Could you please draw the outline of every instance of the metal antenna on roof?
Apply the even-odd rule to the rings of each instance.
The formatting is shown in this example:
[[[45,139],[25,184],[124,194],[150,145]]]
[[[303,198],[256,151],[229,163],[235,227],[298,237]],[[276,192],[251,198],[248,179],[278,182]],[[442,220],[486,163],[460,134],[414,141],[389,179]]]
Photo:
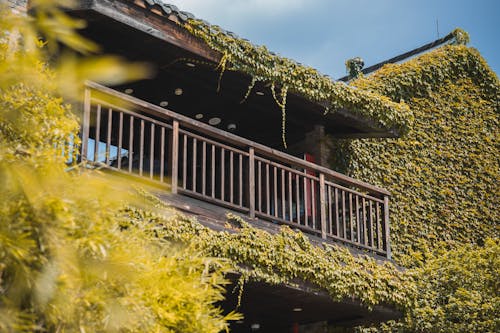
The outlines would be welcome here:
[[[441,38],[440,37],[439,28],[439,22],[437,18],[436,20],[436,25],[437,39]]]

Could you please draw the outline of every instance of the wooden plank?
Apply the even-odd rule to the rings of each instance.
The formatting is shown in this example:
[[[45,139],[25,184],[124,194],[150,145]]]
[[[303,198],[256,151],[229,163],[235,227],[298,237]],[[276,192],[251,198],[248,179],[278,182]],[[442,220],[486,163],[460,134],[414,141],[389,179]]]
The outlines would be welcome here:
[[[269,216],[270,214],[270,172],[269,165],[270,164],[266,163],[266,212]]]
[[[188,138],[186,134],[183,134],[183,175],[182,180],[183,178],[183,184],[182,188],[185,189],[187,189],[187,150]]]
[[[355,206],[356,214],[357,232],[357,241],[360,245],[361,244],[361,240],[363,228],[362,228],[359,205],[359,197],[357,194],[355,197]]]
[[[336,188],[334,188],[334,194],[335,208],[334,212],[336,227],[336,235],[340,237],[340,232],[339,213],[339,200],[338,189]]]
[[[149,151],[150,157],[150,179],[153,179],[154,173],[154,165],[155,145],[155,126],[152,122],[150,125],[150,153]]]
[[[373,209],[372,205],[372,201],[370,200],[368,203],[369,212],[368,216],[369,222],[370,243],[370,247],[375,247],[374,244],[374,233],[373,218],[373,214],[372,209]]]
[[[345,199],[346,201],[345,195],[346,191],[342,191],[341,195],[342,199],[342,214],[343,238],[347,240],[347,231],[346,214],[346,210]]]
[[[134,133],[134,116],[130,116],[129,123],[129,139],[128,160],[128,169],[129,173],[132,173],[133,161],[133,157],[134,149],[133,151]]]
[[[207,145],[206,141],[203,141],[202,146],[202,194],[205,195],[206,195],[206,155]]]
[[[238,154],[239,158],[239,174],[238,176],[239,182],[238,186],[239,190],[239,205],[242,206],[243,206],[243,156],[240,154]],[[254,200],[253,198],[254,204],[254,212],[255,210],[255,180],[253,181],[254,185],[253,184],[254,188],[253,192],[254,194]],[[254,162],[254,169],[255,167],[255,160]],[[255,176],[256,175],[252,176],[255,177]]]
[[[234,203],[234,152],[231,150],[229,153],[230,166],[229,170],[230,174],[229,176],[230,196],[229,202]]]
[[[123,140],[123,112],[119,112],[119,126],[118,139],[117,158],[117,168],[120,169],[121,169],[122,150]]]
[[[293,173],[289,172],[286,174],[288,175],[287,180],[288,178],[288,201],[289,217],[289,221],[293,221],[293,212],[292,185],[292,174]]]
[[[286,215],[285,194],[285,170],[281,169],[281,204],[282,218],[286,220]]]
[[[296,213],[297,219],[296,223],[300,225],[301,221],[300,210],[301,203],[300,198],[300,176],[297,174],[295,174],[296,178],[295,187],[296,194],[295,192],[296,198]]]
[[[225,149],[223,148],[221,148],[220,164],[221,170],[221,184],[220,199],[223,201],[225,201]]]
[[[325,182],[325,178],[324,174],[321,173],[319,176],[319,180],[320,202],[320,217],[321,233],[321,237],[326,240],[327,230],[327,220],[326,213]]]
[[[274,183],[273,190],[273,196],[274,200],[273,202],[274,212],[274,216],[277,217],[278,217],[278,201],[277,194],[278,190],[277,185],[277,166],[273,167],[273,185]]]
[[[112,126],[113,112],[111,108],[109,108],[108,111],[107,133],[106,146],[106,156],[105,161],[106,165],[109,165],[110,163],[110,156],[111,138]]]
[[[174,195],[178,192],[178,171],[179,149],[179,122],[174,120],[172,125],[172,144],[171,149],[172,162],[170,166],[171,168],[171,190]],[[162,127],[163,131],[161,132],[164,133],[164,128]],[[164,140],[162,137],[162,144]],[[186,155],[184,152],[184,159]],[[184,180],[185,183],[185,177]],[[162,151],[163,153],[163,148]],[[163,157],[162,160],[163,162]],[[185,167],[185,162],[184,165]]]
[[[255,153],[253,148],[249,148],[249,164],[248,169],[249,177],[248,175],[249,185],[248,193],[249,203],[249,214],[251,218],[255,218]]]
[[[191,174],[192,182],[192,190],[197,193],[197,139],[193,137],[192,142],[192,176]]]
[[[164,170],[165,162],[164,164],[165,156],[165,128],[161,126],[160,150],[160,182],[163,182],[164,180]],[[177,164],[177,163],[178,162],[174,163]]]
[[[332,214],[333,216],[332,201],[332,193],[331,188],[330,186],[326,186],[328,195],[328,228],[327,233],[332,234],[334,233],[332,231],[333,227],[333,219]]]
[[[352,193],[349,193],[349,215],[350,233],[350,240],[354,242],[354,212],[355,214],[353,207],[353,197]]]
[[[316,222],[316,212],[317,214],[316,208],[317,204],[315,196],[316,195],[315,188],[315,182],[314,180],[310,180],[311,196],[311,205],[312,223],[312,227],[313,229],[317,229]]]
[[[216,162],[216,149],[215,145],[211,145],[211,197],[214,198],[215,198],[216,185],[216,165],[215,160]]]
[[[385,238],[385,244],[386,258],[391,259],[390,237],[390,231],[389,210],[389,197],[385,195],[384,200],[384,214]]]
[[[100,137],[101,109],[101,105],[99,104],[97,105],[96,114],[96,126],[95,133],[94,152],[94,156],[93,161],[94,163],[98,162],[99,155],[99,145]]]
[[[145,125],[144,120],[141,120],[140,127],[140,144],[139,163],[139,175],[143,176],[142,175],[143,173],[143,169],[144,149],[144,131]]]
[[[262,212],[262,165],[261,161],[259,161],[257,162],[258,174],[258,202],[258,211],[261,212]]]
[[[81,161],[87,161],[88,147],[89,136],[90,128],[90,123],[91,101],[91,90],[87,88],[84,92],[84,109],[82,123],[82,140],[81,157],[80,155]]]
[[[366,200],[365,198],[361,198],[362,208],[362,219],[363,237],[363,245],[367,246],[368,240],[367,234],[368,232],[367,225],[366,206]]]
[[[383,244],[381,234],[381,229],[380,222],[381,224],[380,217],[380,210],[381,208],[379,203],[377,202],[375,203],[376,215],[376,226],[377,244],[377,249],[382,249]]]

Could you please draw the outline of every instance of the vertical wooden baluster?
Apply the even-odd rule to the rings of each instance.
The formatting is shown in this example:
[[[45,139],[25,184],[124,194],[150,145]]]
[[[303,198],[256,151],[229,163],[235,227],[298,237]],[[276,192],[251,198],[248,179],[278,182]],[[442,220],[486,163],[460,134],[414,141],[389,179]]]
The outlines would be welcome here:
[[[118,161],[117,162],[117,168],[120,169],[121,169],[122,152],[123,138],[123,112],[120,112],[119,115],[119,127],[118,140],[117,157]]]
[[[248,174],[249,172],[248,180],[249,184],[248,189],[249,193],[248,198],[249,196],[249,216],[252,218],[256,217],[255,216],[255,153],[254,148],[250,148],[249,151],[249,161]],[[242,174],[240,172],[240,179],[242,178]],[[240,171],[241,169],[241,164],[240,166]]]
[[[331,234],[333,234],[333,221],[332,202],[332,191],[331,186],[328,185],[327,187],[328,195],[328,228],[327,232]]]
[[[230,203],[234,203],[234,165],[233,167],[234,154],[232,150],[231,149],[229,153],[230,165],[230,170],[229,183],[230,190],[229,188],[230,193],[230,197],[229,199]]]
[[[291,222],[293,222],[293,211],[292,186],[292,174],[289,170],[288,172],[288,199],[289,219],[287,219]]]
[[[307,226],[308,226],[308,203],[308,198],[307,183],[307,179],[306,174],[304,171],[303,182],[303,188],[304,206],[304,225]]]
[[[160,182],[163,182],[164,180],[164,169],[165,163],[164,165],[165,153],[165,127],[162,126],[161,129],[160,148]],[[176,164],[179,162],[175,161],[171,162],[174,164]],[[173,179],[172,182],[173,184]]]
[[[216,167],[215,163],[216,157],[216,153],[215,149],[216,149],[215,145],[212,144],[211,147],[211,197],[214,198],[215,198],[215,194],[216,186],[215,182],[216,174]]]
[[[282,210],[281,208],[282,218],[284,220],[286,220],[286,215],[285,192],[285,170],[283,169],[281,169],[281,204]]]
[[[139,175],[141,175],[142,177],[143,172],[143,168],[144,150],[144,120],[141,119],[140,132],[140,144],[139,163]]]
[[[100,133],[101,113],[101,105],[99,104],[97,105],[96,116],[96,132],[94,146],[94,157],[93,162],[96,163],[98,162],[99,154],[99,149]]]
[[[369,223],[370,241],[370,247],[374,248],[374,234],[373,219],[373,215],[372,208],[373,210],[372,204],[372,200],[369,200],[368,205],[369,203]]]
[[[187,143],[188,138],[186,134],[183,134],[183,188],[186,189],[187,189],[187,147],[188,141]]]
[[[350,231],[350,240],[354,242],[354,213],[355,215],[353,204],[353,196],[351,192],[349,192],[349,213]]]
[[[239,205],[243,207],[243,157],[239,152],[239,177],[238,175],[239,183]],[[254,193],[254,212],[255,210],[255,179],[253,182],[253,186],[254,188],[252,192]],[[249,170],[250,171],[248,172],[253,171],[254,173],[252,177],[255,177],[255,170]],[[255,168],[255,166],[254,162],[252,162],[253,166],[253,169]]]
[[[323,173],[322,172],[319,176],[320,206],[320,219],[321,233],[321,237],[326,240],[327,231],[326,224],[327,226],[326,215],[326,208],[325,187],[325,178]]]
[[[84,109],[82,125],[82,130],[81,157],[80,157],[83,162],[87,161],[89,135],[90,129],[90,123],[91,101],[91,93],[90,89],[86,88],[84,92]]]
[[[266,163],[266,209],[267,215],[270,215],[270,176],[269,163]]]
[[[382,240],[380,230],[381,230],[380,223],[380,203],[378,202],[376,202],[376,207],[375,205],[376,213],[376,226],[377,244],[377,249],[382,249]]]
[[[274,216],[277,217],[278,217],[278,205],[277,190],[278,192],[277,185],[277,167],[275,166],[273,166],[273,181],[274,185],[273,190],[273,196],[274,200],[273,204],[274,210]]]
[[[260,160],[257,162],[258,174],[258,211],[260,212],[264,211],[262,209],[262,170],[262,164]]]
[[[389,198],[386,194],[384,197],[384,216],[385,236],[385,242],[386,258],[391,259],[390,237],[390,231],[389,210]]]
[[[206,144],[207,146],[206,141],[203,141],[202,146],[202,193],[205,197],[206,193]]]
[[[151,123],[150,132],[150,175],[150,179],[153,179],[154,171],[154,164],[155,144],[155,127],[154,123]]]
[[[317,229],[316,220],[316,208],[317,202],[316,204],[316,199],[315,194],[316,196],[315,189],[315,180],[311,178],[310,180],[311,190],[311,205],[312,223],[312,227],[313,229]]]
[[[343,189],[341,194],[342,200],[342,216],[343,236],[341,236],[345,239],[347,239],[347,232],[346,213],[346,208],[345,201],[346,199],[344,190]]]
[[[172,124],[172,144],[171,151],[172,161],[170,166],[171,170],[171,190],[174,195],[178,192],[178,181],[179,151],[180,142],[179,135],[179,125],[178,121],[174,120]],[[164,128],[162,128],[162,144],[164,147]],[[186,152],[184,148],[184,165],[186,164],[185,161]],[[163,155],[164,150],[162,147],[162,164],[164,160]],[[185,173],[184,175],[183,184],[185,188]]]
[[[363,236],[363,245],[367,245],[368,241],[367,234],[367,225],[366,206],[366,202],[364,197],[362,197],[362,218]]]
[[[340,228],[339,205],[339,201],[338,188],[335,187],[334,192],[334,196],[335,208],[334,212],[336,227],[336,236],[340,237]]]
[[[225,201],[225,149],[223,148],[221,148],[221,193],[221,200]]]
[[[361,220],[360,216],[359,201],[359,197],[357,194],[355,197],[355,206],[356,214],[357,232],[357,241],[360,245],[361,244],[362,228]]]
[[[195,192],[196,192],[197,188],[197,139],[195,138],[193,138],[192,145],[193,152],[192,153],[192,191]]]
[[[106,165],[110,165],[110,152],[111,142],[112,122],[112,117],[113,112],[111,108],[109,108],[108,111],[108,117],[107,130],[106,149],[106,162],[105,160]]]
[[[300,194],[300,178],[299,174],[295,174],[296,178],[295,186],[296,206],[296,210],[297,222],[300,226],[301,221],[300,212],[301,207]]]
[[[129,145],[128,154],[129,158],[128,165],[128,169],[129,173],[132,173],[133,163],[133,155],[134,151],[133,147],[134,137],[134,118],[131,114],[129,124]]]

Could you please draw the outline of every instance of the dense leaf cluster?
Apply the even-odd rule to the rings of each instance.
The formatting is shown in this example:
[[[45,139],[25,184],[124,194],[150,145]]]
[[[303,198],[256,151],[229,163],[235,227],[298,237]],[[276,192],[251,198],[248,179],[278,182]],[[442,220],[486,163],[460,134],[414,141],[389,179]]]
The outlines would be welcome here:
[[[256,46],[245,40],[228,35],[217,26],[210,26],[201,21],[192,19],[183,25],[189,31],[206,42],[210,47],[223,55],[220,66],[222,70],[227,69],[240,71],[250,75],[253,79],[250,90],[257,80],[270,84],[273,95],[277,95],[274,88],[281,87],[282,96],[276,100],[284,113],[285,105],[282,101],[285,97],[287,91],[304,96],[310,100],[324,104],[327,112],[334,112],[339,109],[347,109],[354,113],[372,120],[381,127],[388,128],[394,128],[402,132],[407,130],[412,120],[412,115],[407,106],[399,101],[393,101],[382,95],[348,86],[341,82],[333,81],[330,77],[323,75],[316,70],[272,53],[264,46]]]
[[[500,269],[498,239],[500,215],[498,210],[499,146],[500,82],[476,50],[462,46],[445,46],[399,65],[387,65],[372,75],[360,78],[352,83],[358,88],[386,95],[394,100],[405,100],[415,114],[415,122],[407,135],[397,139],[372,139],[334,142],[337,152],[332,158],[332,164],[358,178],[385,187],[391,192],[391,235],[393,255],[400,264],[410,267],[419,291],[418,299],[399,329],[420,332],[498,332],[500,305],[496,275]]]

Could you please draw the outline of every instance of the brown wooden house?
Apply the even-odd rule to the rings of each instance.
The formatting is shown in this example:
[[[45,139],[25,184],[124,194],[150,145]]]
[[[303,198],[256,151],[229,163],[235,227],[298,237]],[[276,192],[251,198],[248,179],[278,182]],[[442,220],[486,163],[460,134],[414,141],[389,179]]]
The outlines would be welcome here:
[[[184,212],[196,215],[200,222],[218,230],[224,229],[225,213],[229,211],[240,214],[253,226],[273,232],[281,225],[287,225],[308,235],[312,242],[325,242],[347,247],[354,253],[369,254],[382,261],[390,259],[389,210],[389,193],[385,190],[331,170],[327,166],[328,150],[321,139],[326,135],[351,138],[392,137],[397,135],[397,129],[381,126],[375,121],[342,107],[325,116],[324,105],[292,91],[288,94],[286,128],[288,148],[284,148],[281,129],[282,115],[267,85],[257,83],[245,102],[240,103],[252,79],[247,72],[227,71],[221,81],[221,90],[217,91],[219,72],[214,69],[221,60],[221,54],[183,28],[182,23],[194,17],[160,0],[79,0],[71,14],[86,19],[88,26],[81,32],[102,46],[104,53],[117,54],[133,61],[142,61],[152,64],[158,70],[153,78],[122,86],[107,87],[88,81],[84,101],[81,158],[89,163],[120,174],[124,173],[158,186],[160,197]],[[251,331],[251,323],[259,323],[260,331],[273,332],[289,331],[293,326],[297,333],[300,324],[326,321],[348,325],[383,321],[398,317],[400,313],[389,307],[377,305],[371,313],[356,301],[333,302],[327,295],[300,283],[300,288],[251,283],[246,287],[242,307],[245,317],[245,324],[233,327],[235,332]],[[224,305],[231,309],[235,301],[230,298]],[[300,311],[290,305],[301,303]]]

